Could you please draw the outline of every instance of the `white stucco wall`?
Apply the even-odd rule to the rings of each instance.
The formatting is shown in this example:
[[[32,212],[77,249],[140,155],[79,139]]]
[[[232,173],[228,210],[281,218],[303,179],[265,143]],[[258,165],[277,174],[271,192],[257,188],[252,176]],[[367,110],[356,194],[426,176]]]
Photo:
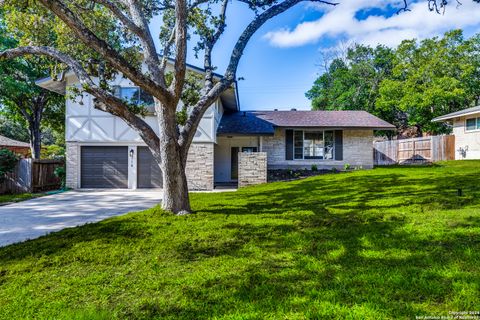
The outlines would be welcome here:
[[[260,138],[253,136],[240,137],[236,136],[237,137],[217,137],[217,143],[214,149],[214,178],[215,182],[231,182],[231,147],[239,147],[241,152],[241,147],[255,147],[259,148],[260,144],[259,145]]]
[[[472,159],[480,159],[480,130],[466,131],[466,119],[473,117],[480,117],[480,114],[470,116],[458,118],[454,119],[453,124],[453,133],[455,136],[455,160]],[[465,152],[461,152],[462,149]]]
[[[66,105],[66,142],[112,142],[119,143],[140,142],[142,141],[138,134],[132,129],[121,119],[110,114],[98,110],[94,108],[93,96],[84,93],[82,96],[74,98],[67,98]],[[194,138],[194,143],[201,142],[216,142],[216,133],[223,109],[220,101],[218,101],[208,109],[201,121]],[[155,115],[150,115],[145,117],[145,121],[158,133],[158,124]],[[130,81],[119,76],[112,84],[124,87],[130,87],[134,86]],[[67,78],[67,88],[79,85],[74,76]]]

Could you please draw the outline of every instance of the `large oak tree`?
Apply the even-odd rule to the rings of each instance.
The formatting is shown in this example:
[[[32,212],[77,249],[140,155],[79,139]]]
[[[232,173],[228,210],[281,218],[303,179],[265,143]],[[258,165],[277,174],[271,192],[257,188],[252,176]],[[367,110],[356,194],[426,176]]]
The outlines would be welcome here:
[[[35,1],[21,0],[4,0],[3,6],[16,22],[22,46],[0,53],[0,58],[15,58],[26,54],[48,56],[74,72],[81,83],[84,91],[94,96],[98,102],[94,107],[121,118],[140,135],[151,151],[163,173],[164,195],[162,205],[164,209],[175,213],[190,212],[190,207],[185,169],[188,151],[201,118],[209,106],[236,81],[237,68],[245,48],[256,31],[270,19],[282,13],[304,0],[236,0],[248,6],[256,14],[236,40],[228,66],[221,80],[215,81],[213,71],[212,52],[226,28],[227,9],[232,0],[39,0]],[[115,96],[105,80],[115,72],[120,73],[154,98],[159,130],[158,135],[127,102]],[[185,121],[178,122],[176,112],[185,87],[187,45],[193,33],[198,40],[194,49],[203,54],[205,74],[200,97],[190,109]],[[152,16],[162,16],[163,22],[160,33],[162,48],[156,47],[149,25]],[[427,0],[431,10],[442,10],[447,1]],[[168,57],[173,59],[174,69],[169,82],[167,78],[166,66]],[[336,5],[337,3],[321,0],[309,0],[327,5]],[[142,62],[147,68],[141,68]],[[94,81],[97,76],[101,81]]]

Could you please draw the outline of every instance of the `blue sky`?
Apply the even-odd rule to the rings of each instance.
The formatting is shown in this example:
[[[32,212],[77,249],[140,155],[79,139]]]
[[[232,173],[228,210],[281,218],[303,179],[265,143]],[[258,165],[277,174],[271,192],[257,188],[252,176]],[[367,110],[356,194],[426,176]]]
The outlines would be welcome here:
[[[237,76],[246,79],[239,82],[239,90],[242,110],[279,109],[310,109],[310,104],[304,94],[311,87],[313,82],[322,70],[320,64],[322,60],[322,53],[334,50],[340,45],[350,44],[355,42],[370,45],[383,44],[389,46],[395,46],[403,40],[414,38],[420,39],[440,35],[444,32],[456,28],[463,29],[468,36],[480,31],[480,5],[468,0],[463,1],[461,6],[457,7],[452,3],[442,16],[429,12],[426,1],[411,2],[410,7],[411,11],[397,15],[396,10],[400,5],[397,1],[377,0],[340,0],[340,5],[333,7],[320,4],[302,3],[266,23],[251,40],[240,63]],[[217,72],[221,73],[225,70],[232,49],[238,36],[254,16],[247,7],[236,2],[231,2],[227,14],[227,28],[213,54],[213,62],[218,67]],[[188,62],[201,67],[203,61],[195,59],[193,51],[189,51]],[[158,24],[154,21],[151,29],[156,29]]]

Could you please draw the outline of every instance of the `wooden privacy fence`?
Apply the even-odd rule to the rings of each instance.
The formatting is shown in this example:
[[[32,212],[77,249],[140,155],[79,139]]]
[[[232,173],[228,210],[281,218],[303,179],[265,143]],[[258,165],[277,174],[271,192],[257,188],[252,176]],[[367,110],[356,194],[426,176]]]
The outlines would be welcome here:
[[[12,172],[7,174],[0,184],[0,194],[9,193],[18,194],[16,193],[36,192],[60,189],[61,184],[61,180],[55,176],[54,172],[56,168],[64,165],[63,161],[59,160],[44,160],[22,159],[17,164],[15,170]]]
[[[445,135],[443,136],[435,136],[398,140],[383,141],[374,143],[374,165],[381,165],[404,164],[419,163],[427,163],[446,160],[455,160],[455,137],[452,135]]]
[[[35,160],[32,162],[31,173],[32,178],[31,180],[32,192],[45,191],[59,189],[61,185],[61,181],[54,173],[56,168],[64,165],[63,161],[59,160]]]

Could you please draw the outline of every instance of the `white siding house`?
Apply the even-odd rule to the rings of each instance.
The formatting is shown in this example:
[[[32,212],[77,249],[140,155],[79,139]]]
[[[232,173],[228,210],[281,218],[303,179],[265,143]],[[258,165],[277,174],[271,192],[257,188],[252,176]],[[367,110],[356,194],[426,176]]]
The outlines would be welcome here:
[[[471,159],[480,159],[480,106],[477,106],[442,116],[434,119],[435,122],[450,122],[453,126],[453,134],[455,137],[455,151],[456,149],[455,158],[456,160]]]

